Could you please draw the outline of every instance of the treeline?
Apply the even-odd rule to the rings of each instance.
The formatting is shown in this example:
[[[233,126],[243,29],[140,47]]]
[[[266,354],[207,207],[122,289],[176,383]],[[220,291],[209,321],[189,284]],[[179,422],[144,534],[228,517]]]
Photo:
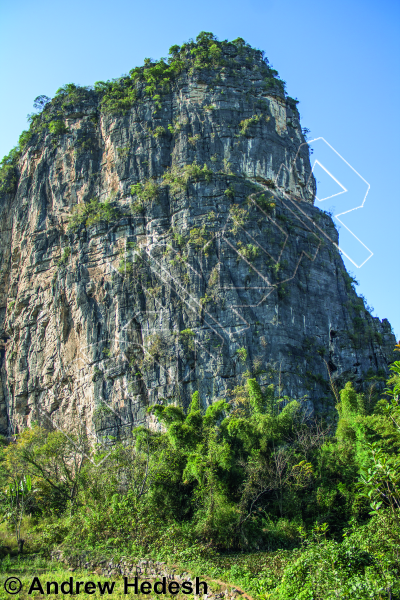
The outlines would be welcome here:
[[[219,400],[204,410],[198,392],[194,393],[188,411],[174,404],[154,405],[150,410],[162,425],[161,432],[139,427],[133,431],[132,438],[108,447],[92,447],[83,432],[48,431],[38,426],[25,430],[12,442],[3,444],[1,458],[1,508],[4,517],[14,529],[21,551],[23,546],[21,527],[25,514],[30,514],[35,531],[35,543],[45,551],[62,542],[64,547],[94,549],[112,548],[139,556],[151,555],[190,560],[228,552],[273,552],[283,548],[293,551],[293,559],[279,582],[258,576],[248,587],[262,596],[260,585],[273,594],[270,598],[329,598],[334,589],[349,589],[340,598],[399,598],[400,564],[400,401],[400,364],[400,360],[391,366],[392,374],[383,398],[367,398],[348,383],[341,392],[334,426],[317,419],[310,420],[298,402],[276,398],[272,387],[262,390],[254,378],[236,388],[232,401]],[[326,579],[321,595],[305,593]],[[318,570],[310,567],[322,561]],[[298,595],[303,585],[305,596]]]

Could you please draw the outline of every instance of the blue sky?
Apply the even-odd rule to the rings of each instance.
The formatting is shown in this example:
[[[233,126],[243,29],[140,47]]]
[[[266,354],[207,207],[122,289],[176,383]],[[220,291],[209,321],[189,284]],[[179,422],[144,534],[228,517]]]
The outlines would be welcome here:
[[[153,2],[88,0],[61,2],[54,0],[0,0],[0,65],[1,79],[0,110],[0,156],[7,154],[16,143],[22,130],[27,128],[26,115],[33,111],[33,99],[40,94],[53,96],[58,87],[69,82],[85,85],[118,76],[143,63],[145,57],[157,58],[167,55],[169,47],[195,37],[201,30],[212,31],[220,40],[242,37],[253,46],[264,50],[270,62],[286,82],[289,95],[298,98],[302,125],[310,129],[309,139],[323,137],[370,186],[363,209],[347,214],[345,223],[374,254],[359,270],[345,257],[345,264],[360,282],[358,290],[376,310],[373,315],[389,319],[398,339],[400,335],[400,272],[399,249],[400,210],[398,177],[400,158],[400,69],[400,4],[394,0],[332,2],[300,1],[218,0]],[[342,227],[339,233],[350,249],[349,256],[360,264],[367,254],[358,243],[346,238],[347,231]],[[342,197],[324,201],[322,208],[336,208],[336,212],[349,209],[353,201]],[[360,187],[355,203],[365,195]],[[321,187],[325,184],[321,173]]]

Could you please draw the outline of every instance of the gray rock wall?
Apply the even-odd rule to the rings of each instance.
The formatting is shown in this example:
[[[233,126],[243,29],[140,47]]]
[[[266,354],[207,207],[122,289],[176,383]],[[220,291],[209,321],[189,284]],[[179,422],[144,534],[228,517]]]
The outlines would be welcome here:
[[[295,102],[263,84],[261,54],[232,53],[230,68],[180,74],[158,104],[144,96],[124,113],[108,114],[100,110],[100,96],[93,91],[82,91],[79,101],[63,109],[63,121],[68,132],[57,135],[48,131],[34,137],[19,161],[17,187],[0,195],[0,332],[1,346],[0,428],[3,433],[20,430],[34,420],[54,426],[81,421],[94,434],[121,436],[146,419],[146,406],[164,399],[188,404],[191,394],[198,389],[204,406],[225,396],[250,373],[263,385],[275,384],[278,393],[303,400],[311,409],[322,411],[332,404],[328,370],[339,385],[350,378],[362,387],[368,375],[385,376],[395,341],[389,323],[372,317],[356,294],[337,248],[338,235],[329,216],[314,206],[315,184]],[[89,219],[72,230],[67,225],[76,207],[96,198],[98,202]],[[131,195],[131,186],[140,183],[144,189]],[[56,101],[48,110],[59,111]]]

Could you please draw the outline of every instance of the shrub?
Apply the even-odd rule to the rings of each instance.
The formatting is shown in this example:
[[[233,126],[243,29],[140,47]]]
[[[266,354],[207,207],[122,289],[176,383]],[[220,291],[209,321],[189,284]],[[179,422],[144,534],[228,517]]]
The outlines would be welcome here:
[[[117,147],[116,150],[118,155],[121,159],[126,158],[128,157],[130,150],[130,148],[128,144],[127,146],[121,147]]]
[[[263,210],[268,213],[271,213],[275,207],[276,203],[275,199],[272,195],[267,199],[264,194],[259,195],[255,200],[256,205],[257,205]]]
[[[160,191],[160,185],[150,178],[143,183],[138,183],[131,186],[131,195],[136,197],[136,201],[132,205],[132,210],[134,214],[136,214],[144,210],[145,207],[158,198]]]
[[[240,134],[244,136],[245,134],[246,136],[248,130],[251,125],[256,124],[260,121],[261,117],[260,115],[253,115],[253,116],[247,119],[241,121],[239,125],[240,129]]]
[[[32,137],[33,137],[34,133],[32,130],[28,130],[30,131],[23,131],[20,136],[18,142],[19,148],[20,148],[22,152],[28,144]]]
[[[233,188],[231,187],[230,187],[224,191],[224,195],[233,200],[235,196],[235,192]]]
[[[200,134],[196,134],[196,135],[189,137],[188,136],[188,141],[191,145],[195,146],[197,141],[201,139],[201,135]]]
[[[72,83],[68,83],[58,89],[55,96],[56,105],[59,103],[56,101],[61,101],[61,106],[63,110],[70,109],[87,97],[89,88],[84,86],[79,86]]]
[[[124,251],[121,252],[120,260],[118,268],[118,272],[123,276],[125,277],[129,277],[133,275],[134,273],[134,264],[130,259],[126,257]]]
[[[244,363],[246,362],[248,354],[246,349],[247,348],[243,347],[236,350],[236,354],[237,354],[241,362]]]
[[[55,135],[62,135],[68,132],[68,130],[66,126],[65,125],[64,121],[60,120],[54,120],[49,122],[48,126],[49,132]]]
[[[138,97],[138,93],[135,86],[129,78],[119,78],[114,80],[105,82],[101,81],[96,82],[94,88],[96,92],[100,93],[102,97],[100,102],[101,108],[105,113],[114,114],[120,113],[124,114],[128,112],[136,102]]]
[[[341,543],[334,540],[326,540],[319,535],[318,531],[322,527],[316,526],[308,539],[306,547],[297,559],[285,568],[282,579],[272,596],[278,600],[294,600],[310,598],[317,600],[333,600],[337,598],[345,598],[351,600],[388,597],[395,598],[400,591],[399,578],[400,572],[398,560],[394,552],[400,531],[396,527],[389,532],[388,528],[390,521],[388,514],[382,515],[380,519],[375,519],[369,524],[349,532]]]
[[[172,194],[174,195],[186,189],[190,180],[197,181],[204,178],[207,182],[211,181],[213,173],[207,166],[205,163],[202,169],[195,160],[192,164],[185,165],[182,170],[175,167],[173,167],[164,174],[163,179],[163,184],[168,186]]]
[[[17,147],[10,151],[8,155],[4,156],[0,163],[0,192],[5,193],[12,193],[15,189],[16,184],[18,179],[17,174],[17,163],[21,153],[20,149]]]
[[[185,346],[186,346],[187,350],[193,351],[194,349],[194,340],[195,334],[189,327],[188,329],[182,330],[179,335],[180,338]]]
[[[61,267],[67,264],[69,256],[71,255],[71,248],[69,247],[64,248],[64,249],[61,257],[57,263],[57,267]]]
[[[258,257],[259,253],[259,249],[256,245],[252,244],[248,244],[246,245],[239,241],[237,244],[237,249],[239,254],[246,259],[251,262],[255,260]]]
[[[196,247],[202,248],[205,246],[208,237],[205,225],[204,224],[202,228],[194,228],[190,230],[188,243]]]
[[[101,202],[97,199],[91,199],[88,203],[75,205],[71,212],[71,216],[69,219],[68,229],[72,231],[76,230],[80,225],[84,225],[86,227],[96,224],[102,221],[110,222],[118,218],[119,214],[118,210],[112,206],[111,202],[108,200]]]
[[[231,219],[233,223],[231,227],[231,231],[235,236],[237,234],[239,227],[243,227],[247,219],[248,215],[248,211],[236,205],[230,207],[229,212]]]
[[[283,301],[284,300],[289,296],[289,288],[287,284],[288,283],[280,283],[277,287],[277,292],[279,300]]]
[[[152,135],[156,138],[166,134],[166,131],[164,127],[162,126],[158,126],[152,131]]]

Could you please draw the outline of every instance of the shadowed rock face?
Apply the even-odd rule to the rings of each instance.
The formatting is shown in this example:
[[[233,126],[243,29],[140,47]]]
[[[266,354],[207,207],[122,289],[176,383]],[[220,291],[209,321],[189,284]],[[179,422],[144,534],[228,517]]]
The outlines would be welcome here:
[[[350,378],[362,387],[367,373],[385,375],[395,340],[388,322],[371,317],[356,294],[337,248],[338,235],[330,217],[314,206],[315,184],[295,102],[285,96],[259,52],[240,44],[219,44],[219,60],[202,68],[183,67],[157,97],[148,95],[143,77],[136,78],[136,99],[122,110],[105,111],[102,93],[83,89],[56,97],[44,110],[40,119],[62,123],[59,127],[37,129],[25,147],[14,170],[15,183],[5,186],[0,197],[0,330],[1,346],[0,429],[4,433],[21,429],[35,420],[54,425],[82,421],[90,431],[119,437],[144,420],[147,406],[164,398],[186,404],[197,389],[205,406],[222,397],[242,382],[244,373],[252,373],[262,385],[276,384],[277,393],[306,401],[310,409],[324,411],[332,402],[327,369],[339,385]]]

